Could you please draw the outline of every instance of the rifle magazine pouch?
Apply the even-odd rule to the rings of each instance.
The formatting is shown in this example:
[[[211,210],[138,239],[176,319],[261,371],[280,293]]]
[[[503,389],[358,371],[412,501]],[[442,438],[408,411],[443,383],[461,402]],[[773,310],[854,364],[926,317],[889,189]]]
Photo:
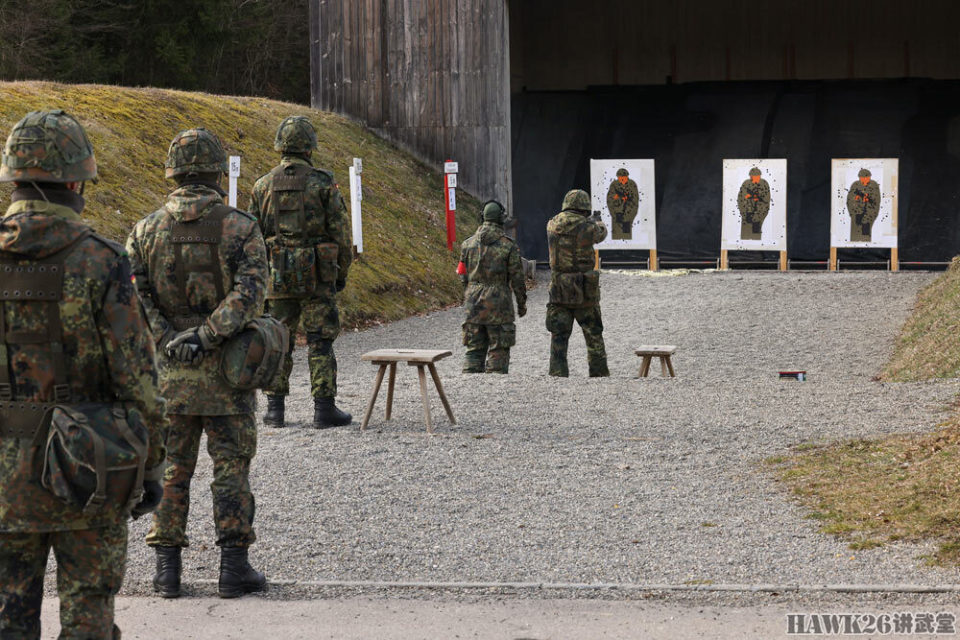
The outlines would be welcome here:
[[[577,272],[572,273],[561,273],[555,274],[551,281],[549,289],[549,302],[553,304],[570,305],[582,305],[584,302],[584,289],[583,284],[584,278],[584,274]]]
[[[299,295],[310,295],[317,289],[317,273],[316,254],[313,248],[289,247],[274,245],[270,250],[271,268],[271,293]]]
[[[318,265],[319,279],[320,283],[334,283],[337,279],[339,267],[337,260],[339,251],[339,246],[335,243],[321,243],[316,245],[317,261]]]
[[[60,500],[82,510],[85,514],[95,515],[105,511],[121,511],[127,514],[141,499],[149,433],[138,411],[124,404],[89,403],[85,404],[58,405],[53,408],[43,459],[41,485]]]

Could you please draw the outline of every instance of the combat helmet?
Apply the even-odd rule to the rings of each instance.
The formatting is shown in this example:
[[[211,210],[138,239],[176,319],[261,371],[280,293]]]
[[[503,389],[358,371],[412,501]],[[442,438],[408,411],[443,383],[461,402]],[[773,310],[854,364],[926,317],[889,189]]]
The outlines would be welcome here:
[[[83,128],[76,119],[62,110],[30,112],[14,126],[5,144],[0,162],[0,182],[24,181],[60,183],[79,182],[95,179],[97,175],[97,167],[92,146]]]
[[[629,173],[626,168],[621,168],[617,170],[616,175],[617,178],[622,177],[628,177]]]
[[[568,211],[574,211],[582,213],[589,213],[591,209],[591,203],[589,194],[583,190],[579,189],[574,189],[567,192],[563,200],[561,212]]]
[[[165,178],[171,178],[188,174],[217,173],[226,174],[228,170],[227,158],[220,140],[214,133],[203,128],[195,128],[180,132],[175,136],[170,145],[165,164]]]
[[[311,152],[318,147],[316,131],[307,116],[290,116],[284,119],[279,126],[276,134],[274,146],[275,150],[284,153],[306,154]]]
[[[865,168],[861,168],[858,173],[858,177],[862,178],[863,177],[870,177],[872,176],[871,172],[867,169]]]
[[[749,171],[749,175],[752,176],[761,176],[762,174],[761,170],[757,167],[752,167]]]

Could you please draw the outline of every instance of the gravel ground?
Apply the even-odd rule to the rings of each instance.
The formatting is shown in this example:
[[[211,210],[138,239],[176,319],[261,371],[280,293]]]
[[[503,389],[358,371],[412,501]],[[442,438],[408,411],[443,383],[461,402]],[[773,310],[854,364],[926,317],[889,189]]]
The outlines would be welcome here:
[[[901,544],[857,553],[818,530],[760,463],[801,443],[931,429],[960,387],[960,381],[901,384],[873,383],[919,290],[934,277],[928,274],[872,272],[816,273],[727,272],[658,277],[621,273],[604,274],[602,306],[611,378],[587,379],[584,341],[577,331],[571,339],[569,379],[547,377],[549,334],[544,330],[545,273],[530,297],[528,316],[520,320],[509,376],[461,375],[460,308],[343,335],[336,344],[340,371],[340,404],[355,414],[352,427],[320,431],[303,428],[312,416],[304,349],[298,349],[287,413],[295,428],[262,428],[251,480],[257,500],[255,564],[274,580],[322,580],[680,583],[893,583],[950,584],[959,582],[956,570],[926,568],[920,558],[927,547]],[[438,367],[459,424],[449,425],[435,392],[432,396],[436,435],[425,435],[415,370],[400,366],[392,421],[383,422],[384,389],[367,433],[357,430],[376,369],[358,358],[369,349],[398,348],[449,348],[455,353]],[[201,452],[190,519],[191,547],[185,551],[185,582],[216,578],[218,562],[213,540],[209,458]],[[643,343],[676,343],[676,379],[636,378],[639,361],[632,348]],[[126,593],[144,593],[152,575],[153,554],[142,542],[148,522],[132,524]],[[808,382],[779,381],[778,369],[807,369]]]

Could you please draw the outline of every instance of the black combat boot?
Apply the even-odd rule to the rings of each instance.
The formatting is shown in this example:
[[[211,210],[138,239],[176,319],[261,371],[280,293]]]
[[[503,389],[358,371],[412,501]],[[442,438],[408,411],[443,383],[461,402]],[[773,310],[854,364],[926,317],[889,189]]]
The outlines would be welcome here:
[[[156,573],[153,582],[154,590],[164,598],[176,598],[180,596],[182,563],[181,562],[181,547],[177,546],[155,546],[157,561]]]
[[[352,418],[351,414],[344,412],[337,408],[333,397],[325,398],[314,398],[315,404],[315,409],[313,427],[317,429],[322,429],[350,424]]]
[[[264,575],[251,567],[248,560],[248,549],[244,547],[222,547],[218,591],[220,598],[235,598],[245,594],[266,590],[266,579]]]
[[[285,426],[285,418],[284,414],[285,410],[285,396],[277,395],[268,395],[267,398],[268,405],[267,410],[263,417],[264,424],[271,427],[280,428]]]

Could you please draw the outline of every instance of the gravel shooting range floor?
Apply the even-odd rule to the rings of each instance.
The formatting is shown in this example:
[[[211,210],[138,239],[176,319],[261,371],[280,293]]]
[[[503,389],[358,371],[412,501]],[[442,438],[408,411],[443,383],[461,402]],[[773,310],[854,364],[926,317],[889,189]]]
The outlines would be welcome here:
[[[355,415],[352,426],[320,431],[305,428],[312,416],[304,348],[297,348],[285,429],[262,428],[252,474],[258,542],[251,550],[252,562],[274,581],[503,582],[670,584],[956,584],[957,571],[924,566],[925,546],[899,544],[858,552],[818,529],[762,464],[765,458],[789,453],[796,444],[932,429],[960,388],[958,380],[898,384],[874,382],[919,291],[934,275],[906,272],[775,273],[734,271],[652,276],[637,272],[613,272],[602,275],[602,308],[611,378],[588,379],[582,334],[575,328],[569,354],[571,374],[567,380],[547,377],[549,336],[544,327],[547,273],[540,273],[519,328],[508,376],[461,374],[460,307],[344,335],[336,343],[341,405]],[[431,383],[435,435],[426,435],[415,369],[399,365],[392,421],[384,422],[385,383],[367,432],[358,429],[377,369],[359,355],[378,348],[433,348],[455,352],[437,366],[459,424],[450,426]],[[192,543],[183,556],[186,592],[211,593],[218,568],[209,491],[211,464],[202,447],[188,529]],[[132,524],[125,594],[149,594],[155,555],[142,542],[149,523],[146,518]],[[676,378],[661,378],[655,361],[650,378],[638,379],[637,344],[677,344]],[[806,369],[806,382],[778,380],[778,370]]]

